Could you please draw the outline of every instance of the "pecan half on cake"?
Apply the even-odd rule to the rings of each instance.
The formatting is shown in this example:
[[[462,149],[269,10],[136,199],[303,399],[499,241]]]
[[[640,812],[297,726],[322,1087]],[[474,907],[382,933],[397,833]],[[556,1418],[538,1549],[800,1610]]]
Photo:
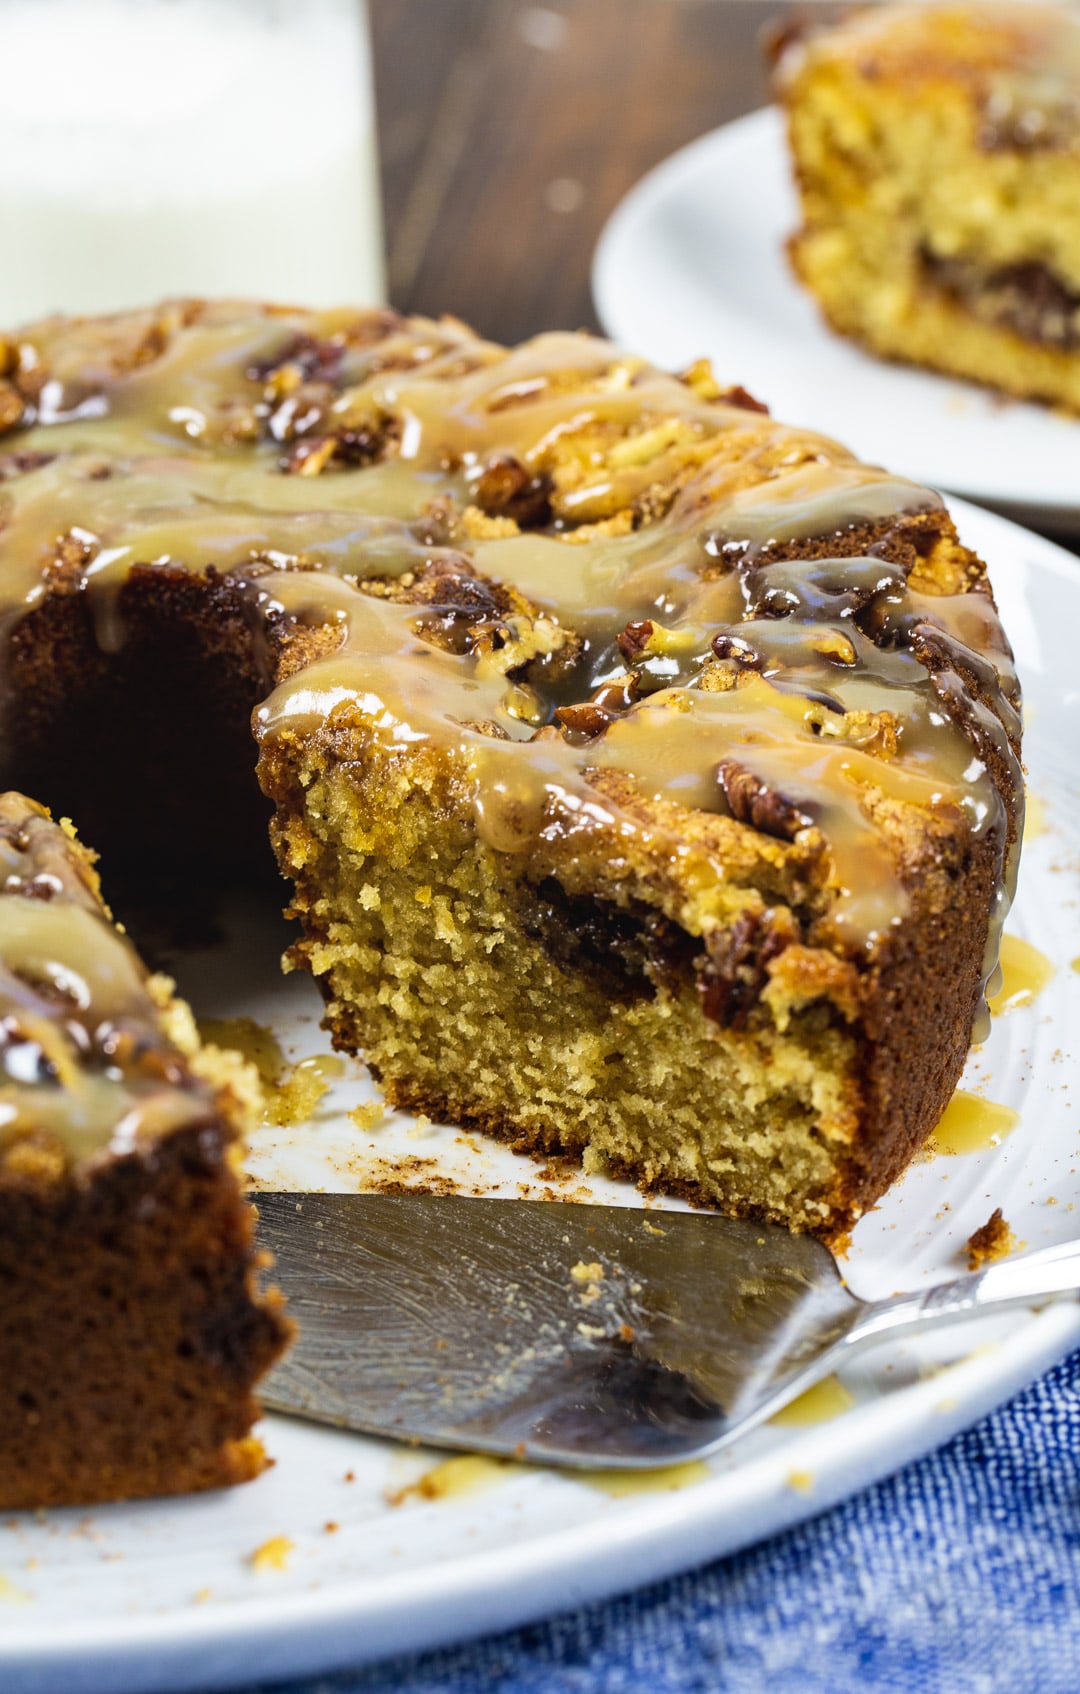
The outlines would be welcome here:
[[[1080,20],[1070,8],[990,1],[974,5],[881,5],[859,11],[837,26],[796,28],[781,37],[774,82],[785,109],[802,210],[802,227],[789,244],[794,267],[834,328],[881,354],[987,384],[1015,396],[1080,410]]]

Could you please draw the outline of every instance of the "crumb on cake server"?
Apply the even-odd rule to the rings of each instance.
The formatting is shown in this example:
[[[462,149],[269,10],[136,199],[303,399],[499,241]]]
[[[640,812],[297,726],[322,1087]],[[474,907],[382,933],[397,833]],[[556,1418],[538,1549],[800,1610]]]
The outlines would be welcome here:
[[[336,1044],[364,1054],[393,1102],[726,1208],[838,1239],[901,1171],[940,1114],[962,1068],[1015,872],[1022,804],[1018,686],[982,562],[962,544],[938,495],[868,466],[825,437],[779,424],[699,364],[676,379],[587,335],[552,334],[506,351],[449,320],[180,302],[107,320],[48,320],[11,338],[6,374],[10,430],[0,445],[0,571],[8,645],[4,751],[9,780],[87,818],[103,849],[163,820],[212,876],[219,852],[260,853],[251,766],[273,805],[272,840],[302,930],[290,960],[315,974]],[[140,770],[139,802],[116,801],[92,757],[107,723],[121,771]]]
[[[779,35],[774,85],[786,112],[803,225],[788,246],[796,270],[834,328],[877,353],[993,386],[1006,393],[1080,411],[1080,17],[1068,6],[986,0],[970,5],[887,4],[865,8],[832,27],[809,21]]]
[[[238,1136],[247,1118],[253,1085],[235,1056],[200,1048],[189,1012],[165,979],[148,976],[101,902],[92,856],[37,804],[9,792],[0,804],[0,1511],[186,1492],[249,1480],[265,1467],[265,1453],[250,1429],[257,1415],[252,1385],[283,1348],[289,1330],[277,1296],[256,1293],[252,1211],[243,1198],[235,1166]]]

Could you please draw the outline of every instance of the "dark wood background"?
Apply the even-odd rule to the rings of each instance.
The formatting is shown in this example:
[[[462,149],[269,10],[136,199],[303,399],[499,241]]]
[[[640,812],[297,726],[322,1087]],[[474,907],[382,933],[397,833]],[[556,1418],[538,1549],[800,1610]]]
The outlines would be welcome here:
[[[491,338],[510,342],[547,328],[597,327],[589,287],[590,256],[608,215],[633,183],[657,162],[693,138],[762,104],[768,97],[758,36],[765,25],[791,8],[768,0],[551,0],[541,5],[518,0],[370,0],[391,302],[403,310],[456,313]]]

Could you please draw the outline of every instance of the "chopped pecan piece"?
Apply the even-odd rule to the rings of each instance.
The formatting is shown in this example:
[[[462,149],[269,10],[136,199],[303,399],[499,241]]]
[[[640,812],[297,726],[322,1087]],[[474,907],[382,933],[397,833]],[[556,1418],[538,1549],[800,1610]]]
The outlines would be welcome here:
[[[528,663],[522,673],[526,681],[549,695],[557,688],[562,688],[573,675],[581,660],[582,638],[578,632],[560,627],[559,645],[549,652],[542,653]]]
[[[0,435],[16,427],[23,418],[24,408],[24,400],[12,383],[5,379],[0,379]]]
[[[351,428],[340,431],[335,438],[334,462],[344,466],[353,467],[369,464],[376,460],[382,448],[382,439],[376,430],[365,428]]]
[[[760,655],[746,638],[732,630],[722,630],[712,640],[712,650],[718,659],[733,661],[741,667],[749,669],[760,668],[762,663]]]
[[[783,908],[742,913],[730,928],[714,932],[706,938],[706,952],[694,962],[704,1015],[722,1026],[743,1029],[767,982],[769,963],[798,938],[797,926],[790,912]]]
[[[285,407],[270,418],[271,432],[278,440],[294,443],[279,465],[286,474],[316,475],[328,470],[346,470],[375,463],[390,450],[398,435],[398,428],[390,419],[373,424],[337,428],[332,434],[309,434],[305,432],[325,423],[327,415],[320,403],[313,401],[308,410],[296,414],[279,427]]]
[[[809,642],[811,649],[830,662],[846,666],[854,666],[857,661],[856,651],[850,638],[840,630],[827,629],[819,635],[812,637]]]
[[[429,561],[408,591],[407,600],[426,608],[417,622],[417,628],[424,638],[449,651],[462,655],[473,652],[483,640],[499,646],[507,637],[499,622],[510,609],[509,595],[499,585],[473,574],[468,559],[453,557]]]
[[[502,648],[510,637],[505,626],[492,619],[487,619],[455,607],[430,607],[417,618],[415,628],[422,638],[441,648],[458,656],[468,656],[484,646],[491,650]]]
[[[740,385],[734,385],[721,391],[717,397],[718,403],[765,415],[769,415],[769,407],[764,403],[759,401]]]
[[[627,710],[639,698],[640,680],[636,673],[628,672],[607,682],[595,691],[591,702],[612,714]]]
[[[604,732],[612,720],[612,713],[599,704],[589,701],[578,704],[559,707],[554,716],[573,744],[579,745],[594,739]]]
[[[840,715],[822,708],[818,717],[809,719],[815,732],[827,738],[843,740],[872,756],[888,759],[895,757],[899,749],[902,729],[900,719],[892,712],[885,710],[879,712],[855,711]]]
[[[331,382],[339,372],[345,349],[341,343],[319,339],[309,334],[298,334],[275,353],[249,366],[244,374],[253,382],[266,383],[281,370],[292,367],[296,372],[300,380],[318,379]]]
[[[557,708],[555,718],[573,743],[578,744],[594,739],[606,730],[612,721],[637,701],[639,694],[639,678],[633,673],[626,673],[599,687],[589,701]]]
[[[430,501],[421,516],[408,526],[412,533],[423,545],[433,547],[445,547],[449,544],[454,533],[456,522],[456,512],[453,500],[447,495],[437,495]]]
[[[477,505],[488,515],[512,518],[521,528],[538,527],[551,521],[550,497],[554,486],[548,474],[533,475],[510,454],[498,454],[488,461],[474,487],[474,497]]]
[[[653,633],[654,625],[651,620],[630,621],[617,638],[617,644],[620,654],[627,663],[631,663],[645,652]]]
[[[489,579],[475,575],[467,556],[457,554],[429,561],[417,577],[408,598],[415,603],[467,612],[477,616],[496,616],[509,610],[509,601],[506,591]]]
[[[333,437],[303,438],[295,444],[290,452],[282,462],[282,467],[287,473],[307,477],[319,476],[328,466],[334,454],[335,444]]]
[[[811,825],[813,820],[810,815],[735,760],[725,758],[718,767],[718,778],[732,815],[738,821],[750,825],[764,834],[788,841],[793,840],[798,831]]]

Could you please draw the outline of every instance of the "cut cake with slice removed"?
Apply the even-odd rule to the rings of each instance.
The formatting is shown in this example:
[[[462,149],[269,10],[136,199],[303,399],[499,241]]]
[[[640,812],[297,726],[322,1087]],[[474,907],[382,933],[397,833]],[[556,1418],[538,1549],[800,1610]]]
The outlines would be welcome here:
[[[260,783],[274,805],[273,840],[303,931],[291,957],[318,979],[336,1043],[364,1055],[394,1102],[725,1208],[839,1239],[903,1169],[940,1114],[962,1068],[1015,872],[1021,814],[1019,689],[982,562],[961,542],[939,495],[866,465],[821,435],[781,425],[699,365],[676,379],[589,336],[549,335],[508,352],[453,322],[181,301],[140,315],[30,326],[9,357],[8,384],[22,410],[5,443],[0,572],[9,637],[8,767],[23,788],[88,815],[106,854],[112,812],[130,829],[129,772],[140,771],[143,815],[209,863],[217,850],[258,857],[241,720],[253,709]],[[106,723],[120,787],[95,756]]]

